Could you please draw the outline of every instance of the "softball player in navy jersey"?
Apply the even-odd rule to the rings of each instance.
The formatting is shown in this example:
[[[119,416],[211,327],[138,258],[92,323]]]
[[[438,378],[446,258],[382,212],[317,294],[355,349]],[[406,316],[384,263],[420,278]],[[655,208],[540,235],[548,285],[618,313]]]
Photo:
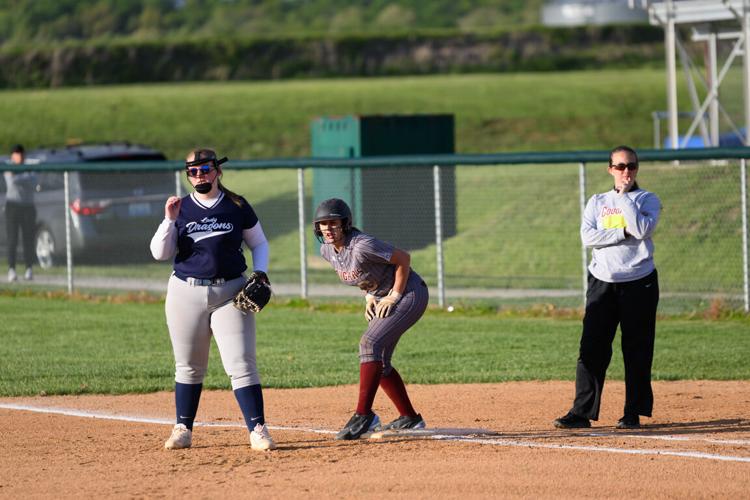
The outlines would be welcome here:
[[[186,174],[195,191],[182,198],[174,196],[168,199],[165,206],[165,218],[151,240],[150,248],[155,260],[166,260],[174,257],[174,271],[169,281],[165,307],[166,317],[176,364],[175,384],[176,424],[169,439],[164,443],[167,449],[189,448],[192,444],[192,432],[208,362],[211,336],[215,337],[222,361],[249,430],[251,449],[262,450],[274,449],[275,445],[265,424],[262,391],[255,358],[255,319],[253,313],[244,314],[233,306],[232,299],[243,286],[247,267],[241,248],[243,241],[251,248],[254,270],[265,273],[268,267],[269,245],[254,210],[245,199],[225,188],[220,181],[221,165],[227,158],[218,159],[212,150],[200,149],[191,152],[186,159]]]
[[[352,214],[344,200],[334,198],[321,202],[314,216],[314,231],[321,243],[321,254],[334,268],[343,283],[365,290],[365,316],[369,325],[360,340],[359,352],[360,364],[359,396],[356,411],[335,439],[356,440],[367,431],[397,429],[417,429],[426,427],[423,417],[414,410],[401,377],[391,363],[393,352],[400,338],[423,314],[427,307],[429,296],[427,286],[419,275],[410,268],[410,257],[408,253],[362,232],[352,226]],[[393,402],[401,416],[388,424],[381,425],[378,417],[371,409],[379,385]]]

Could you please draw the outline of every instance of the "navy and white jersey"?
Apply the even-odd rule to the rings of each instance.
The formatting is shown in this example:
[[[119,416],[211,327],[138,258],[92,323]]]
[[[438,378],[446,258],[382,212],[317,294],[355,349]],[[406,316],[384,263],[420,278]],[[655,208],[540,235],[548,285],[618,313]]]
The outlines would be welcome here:
[[[209,206],[205,205],[192,194],[185,196],[182,200],[179,213],[175,223],[177,230],[177,253],[174,263],[175,274],[181,278],[191,277],[205,279],[223,278],[230,279],[240,276],[247,268],[241,246],[243,239],[243,230],[251,228],[258,224],[258,219],[253,209],[246,200],[242,197],[242,207],[237,206],[231,199],[222,192],[217,201]]]
[[[321,245],[321,256],[333,266],[342,282],[348,285],[357,287],[373,295],[381,297],[387,295],[393,286],[395,278],[395,265],[389,262],[394,250],[393,246],[357,230],[354,230],[345,237],[345,246],[337,253],[333,244],[325,243]]]

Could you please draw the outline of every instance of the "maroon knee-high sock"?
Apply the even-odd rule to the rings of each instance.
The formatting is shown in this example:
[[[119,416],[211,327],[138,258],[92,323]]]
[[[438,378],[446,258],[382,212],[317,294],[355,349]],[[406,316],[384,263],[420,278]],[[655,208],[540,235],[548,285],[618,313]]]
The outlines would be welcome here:
[[[374,399],[380,382],[382,371],[382,362],[378,361],[360,363],[360,375],[359,396],[356,413],[362,415],[366,415],[371,412]]]
[[[406,416],[413,417],[417,415],[411,403],[404,384],[397,370],[393,369],[387,376],[382,376],[380,380],[380,385],[386,394],[395,405],[401,416]]]

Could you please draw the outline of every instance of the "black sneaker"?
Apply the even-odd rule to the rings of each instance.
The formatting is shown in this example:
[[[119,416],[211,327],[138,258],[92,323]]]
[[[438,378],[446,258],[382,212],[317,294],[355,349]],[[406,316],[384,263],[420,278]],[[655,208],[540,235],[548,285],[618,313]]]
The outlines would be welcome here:
[[[360,415],[356,413],[352,416],[342,430],[338,432],[335,439],[340,440],[351,440],[358,439],[362,434],[375,430],[373,429],[381,423],[377,415],[371,412],[369,415]]]
[[[393,430],[418,429],[424,429],[426,425],[424,420],[420,413],[413,417],[407,416],[401,416],[388,424],[382,425],[377,428],[378,431]]]
[[[616,428],[621,429],[636,429],[640,428],[640,421],[638,415],[627,414],[617,421]]]
[[[571,428],[590,428],[591,426],[589,419],[576,415],[569,411],[565,416],[555,419],[553,423],[556,428],[570,429]]]

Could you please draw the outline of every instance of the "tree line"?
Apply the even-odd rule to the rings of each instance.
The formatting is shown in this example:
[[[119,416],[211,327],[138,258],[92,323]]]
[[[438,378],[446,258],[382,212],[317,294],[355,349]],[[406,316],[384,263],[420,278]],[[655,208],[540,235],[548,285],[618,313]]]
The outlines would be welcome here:
[[[408,30],[443,29],[470,32],[538,24],[543,0],[362,0],[356,3],[349,0],[43,0],[0,0],[0,44],[46,43],[67,40],[86,40],[108,38],[150,39],[197,36],[286,36],[303,34],[386,33]]]
[[[55,87],[74,85],[151,82],[250,80],[355,76],[372,76],[483,72],[551,71],[634,67],[663,64],[663,33],[657,28],[646,26],[620,26],[570,29],[533,28],[489,34],[436,33],[380,35],[358,35],[252,38],[236,37],[190,38],[182,40],[123,40],[67,43],[34,47],[0,49],[0,88]]]

